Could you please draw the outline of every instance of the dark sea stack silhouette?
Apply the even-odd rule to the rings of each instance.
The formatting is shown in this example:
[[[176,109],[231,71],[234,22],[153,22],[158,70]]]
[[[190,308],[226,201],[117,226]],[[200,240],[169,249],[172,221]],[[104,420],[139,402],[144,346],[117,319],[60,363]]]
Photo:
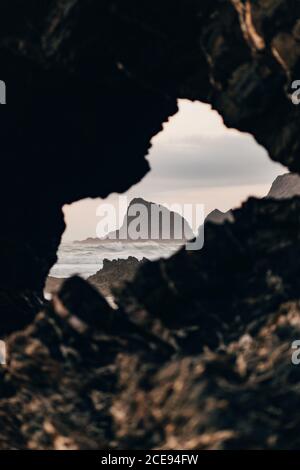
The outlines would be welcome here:
[[[64,231],[63,206],[87,197],[105,197],[113,192],[123,193],[150,170],[146,157],[152,139],[177,109],[178,97],[210,103],[221,115],[226,125],[249,133],[268,151],[270,158],[285,165],[291,172],[300,173],[300,107],[290,102],[291,81],[299,78],[300,41],[299,36],[300,3],[283,0],[257,1],[189,0],[156,2],[144,1],[54,0],[50,2],[9,0],[0,3],[0,54],[2,77],[7,85],[7,105],[0,110],[1,161],[0,310],[0,336],[6,338],[9,352],[7,366],[0,369],[0,449],[300,449],[300,368],[291,364],[291,342],[299,338],[300,246],[300,199],[250,199],[233,213],[234,223],[207,224],[204,249],[190,253],[182,249],[168,260],[144,263],[129,284],[118,295],[119,310],[114,311],[94,288],[78,277],[66,283],[50,304],[43,304],[43,288]]]
[[[129,204],[122,225],[118,230],[108,233],[104,238],[90,238],[76,243],[94,244],[111,243],[115,241],[125,243],[140,243],[152,241],[162,243],[176,242],[181,244],[194,238],[194,234],[188,222],[179,214],[162,205],[147,201],[142,198],[133,198]],[[131,237],[131,230],[137,228],[136,238]]]

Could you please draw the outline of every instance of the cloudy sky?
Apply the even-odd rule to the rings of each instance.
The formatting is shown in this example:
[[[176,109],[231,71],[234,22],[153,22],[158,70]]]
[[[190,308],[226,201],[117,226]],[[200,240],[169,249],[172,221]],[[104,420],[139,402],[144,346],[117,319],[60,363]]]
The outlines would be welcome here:
[[[287,171],[284,167],[271,161],[268,157],[266,151],[256,143],[252,136],[225,127],[220,116],[208,105],[180,100],[179,105],[179,112],[164,125],[164,130],[153,139],[152,148],[148,156],[151,170],[140,183],[131,188],[126,194],[129,203],[133,197],[142,197],[148,200],[162,204],[203,204],[206,215],[216,208],[225,211],[238,206],[251,195],[261,197],[267,194],[274,179],[279,175]],[[89,199],[83,200],[64,208],[67,226],[64,241],[79,240],[96,236],[96,226],[100,219],[95,215],[99,204],[110,202],[116,206],[119,195],[113,194],[104,201],[100,199],[93,200]]]

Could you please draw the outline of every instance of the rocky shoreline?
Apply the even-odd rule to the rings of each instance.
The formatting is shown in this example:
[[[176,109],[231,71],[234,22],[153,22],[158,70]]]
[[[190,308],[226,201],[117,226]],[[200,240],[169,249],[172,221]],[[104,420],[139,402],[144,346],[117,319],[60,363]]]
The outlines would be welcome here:
[[[105,199],[111,193],[122,193],[141,180],[150,168],[146,156],[154,136],[158,134],[167,120],[177,112],[178,99],[197,100],[210,105],[219,112],[227,126],[250,133],[268,151],[270,158],[294,172],[300,172],[300,108],[291,102],[291,84],[300,77],[300,2],[283,0],[196,0],[149,2],[55,0],[47,2],[9,0],[0,4],[1,78],[9,84],[8,105],[1,108],[1,147],[0,332],[7,345],[7,365],[0,368],[0,449],[300,449],[300,368],[291,363],[291,343],[300,338],[300,198],[258,200],[251,198],[222,225],[207,224],[204,249],[199,252],[180,251],[168,260],[143,263],[133,280],[117,293],[118,309],[113,310],[98,291],[80,278],[67,279],[50,303],[43,299],[43,286],[53,264],[65,227],[62,206],[88,197]]]
[[[130,255],[127,259],[108,260],[106,259],[103,260],[103,267],[98,272],[87,279],[87,282],[96,287],[103,296],[108,297],[114,296],[113,295],[114,290],[119,289],[127,282],[132,281],[139,267],[148,260],[144,257],[141,261]],[[58,292],[65,280],[66,279],[48,276],[45,288],[45,293],[52,295]]]

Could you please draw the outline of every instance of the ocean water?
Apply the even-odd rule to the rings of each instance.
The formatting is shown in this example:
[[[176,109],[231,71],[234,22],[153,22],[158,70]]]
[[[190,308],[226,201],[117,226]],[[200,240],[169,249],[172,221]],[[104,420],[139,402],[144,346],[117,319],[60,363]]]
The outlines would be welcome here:
[[[74,274],[78,274],[85,278],[94,274],[103,267],[103,260],[127,259],[129,256],[133,256],[140,260],[144,257],[153,260],[160,258],[167,258],[179,249],[178,244],[167,244],[151,242],[139,243],[127,243],[118,242],[106,243],[102,245],[88,244],[69,243],[61,243],[58,253],[58,261],[51,271],[50,276],[61,278],[66,278]]]

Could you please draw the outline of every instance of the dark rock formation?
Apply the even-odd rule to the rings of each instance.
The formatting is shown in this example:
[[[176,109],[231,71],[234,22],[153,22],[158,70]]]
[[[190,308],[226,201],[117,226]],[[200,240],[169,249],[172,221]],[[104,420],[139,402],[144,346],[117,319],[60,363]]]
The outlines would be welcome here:
[[[211,103],[222,115],[226,124],[251,133],[265,146],[274,160],[280,161],[294,171],[299,170],[299,107],[292,105],[289,95],[291,80],[299,76],[299,29],[300,5],[293,0],[275,2],[227,0],[209,1],[183,0],[176,3],[167,0],[162,4],[151,0],[103,1],[54,0],[49,2],[6,0],[0,6],[0,41],[1,79],[6,81],[8,105],[1,108],[1,136],[2,168],[1,191],[2,211],[0,288],[1,312],[12,319],[12,327],[19,327],[26,321],[17,314],[26,290],[29,311],[37,298],[41,298],[43,286],[49,269],[55,262],[57,249],[64,226],[61,208],[64,204],[86,197],[106,196],[113,191],[122,192],[140,179],[149,169],[145,156],[150,145],[150,140],[161,128],[163,122],[177,110],[176,100],[180,97]],[[16,293],[15,308],[6,300],[10,288]]]
[[[141,198],[134,198],[130,203],[128,207],[121,227],[116,231],[108,233],[106,237],[100,238],[89,238],[83,241],[76,243],[95,244],[110,243],[116,241],[120,241],[123,243],[130,242],[146,242],[151,241],[163,243],[176,242],[181,245],[186,241],[194,238],[193,232],[187,221],[179,214],[166,208],[165,206],[147,201]]]
[[[300,314],[298,302],[282,305],[278,311],[261,321],[262,326],[256,325],[256,330],[241,336],[238,341],[233,341],[217,352],[206,349],[201,355],[174,359],[150,373],[148,366],[138,360],[134,361],[129,355],[119,360],[119,386],[122,392],[116,395],[112,410],[120,448],[149,448],[190,450],[221,449],[299,449],[299,415],[297,411],[300,401],[298,385],[300,376],[300,368],[291,365],[291,341],[300,334],[299,325]]]
[[[295,0],[219,0],[213,1],[93,0],[54,0],[50,2],[6,0],[0,4],[0,41],[1,79],[7,81],[7,105],[1,108],[0,119],[1,152],[0,335],[19,329],[8,337],[9,359],[7,368],[1,369],[0,394],[0,448],[152,448],[299,448],[299,369],[290,363],[290,343],[299,336],[299,311],[300,199],[280,201],[252,199],[234,214],[235,222],[221,225],[207,224],[205,248],[200,252],[181,251],[169,260],[143,264],[135,280],[119,297],[120,310],[114,313],[96,291],[78,279],[70,281],[47,309],[38,314],[45,279],[56,258],[56,253],[64,226],[61,206],[85,197],[107,196],[111,192],[123,192],[141,178],[149,168],[145,157],[152,137],[160,130],[163,122],[176,112],[178,97],[208,102],[223,116],[225,124],[251,133],[268,150],[271,158],[286,165],[291,171],[300,172],[299,108],[291,103],[291,82],[300,76],[300,3]]]
[[[224,334],[237,338],[246,325],[272,311],[282,302],[293,299],[298,299],[299,285],[299,270],[297,258],[300,247],[298,210],[300,206],[300,200],[284,201],[263,200],[258,204],[256,199],[251,199],[240,208],[233,212],[235,223],[226,222],[221,225],[207,224],[205,230],[205,245],[203,250],[190,252],[183,249],[169,259],[145,264],[141,267],[136,277],[120,295],[121,303],[131,315],[138,315],[137,311],[144,310],[150,315],[161,320],[167,327],[172,329],[189,350],[202,350],[203,340],[214,348]],[[182,335],[182,328],[186,328],[186,334]]]
[[[286,199],[291,198],[295,196],[300,196],[300,176],[297,174],[291,173],[287,173],[277,177],[272,184],[271,189],[265,198],[282,199]],[[233,212],[232,210],[225,212],[220,211],[218,208],[209,213],[205,220],[207,222],[211,222],[217,224],[221,224],[227,221],[232,222],[234,221]]]
[[[148,260],[145,257],[141,261],[134,257],[130,256],[126,259],[109,260],[104,259],[102,269],[95,274],[89,277],[88,281],[93,285],[105,296],[109,296],[113,294],[114,288],[120,288],[125,282],[133,280],[138,268]]]
[[[211,222],[217,224],[221,224],[227,221],[233,222],[233,214],[231,210],[227,211],[228,212],[223,212],[217,209],[216,209],[211,212],[208,215],[205,220],[207,222]]]
[[[142,331],[140,327],[129,321],[122,312],[112,310],[99,293],[85,281],[75,277],[67,281],[48,308],[36,316],[35,321],[23,331],[10,335],[7,342],[9,360],[6,368],[1,367],[0,395],[0,449],[14,448],[23,449],[107,449],[109,445],[114,449],[114,425],[110,411],[117,388],[117,359],[122,352],[131,353],[142,361],[147,358],[152,367],[162,364],[174,350],[169,344],[150,332]]]
[[[296,196],[300,196],[300,176],[296,174],[288,173],[289,174],[279,175],[273,183],[271,188],[267,196],[269,198],[279,199],[283,199],[290,198]]]
[[[28,328],[8,338],[8,366],[1,370],[0,418],[1,422],[0,448],[10,447],[40,449],[64,448],[81,449],[113,448],[124,449],[257,449],[300,448],[298,410],[300,403],[299,381],[300,369],[291,362],[291,342],[300,337],[299,279],[300,229],[300,199],[276,202],[265,198],[259,206],[253,198],[234,214],[235,223],[208,224],[206,228],[206,245],[202,251],[191,253],[183,250],[168,260],[144,263],[135,278],[118,297],[119,310],[112,310],[96,290],[79,278],[70,279],[44,312],[40,313]]]
[[[103,259],[103,267],[96,273],[88,278],[88,282],[98,289],[105,297],[112,296],[115,288],[121,289],[125,282],[133,280],[138,268],[147,261],[146,257],[140,260],[130,255],[127,259],[117,259],[113,260]],[[57,293],[65,282],[65,278],[57,278],[50,276],[48,276],[45,288],[45,292],[49,294],[53,294]]]

